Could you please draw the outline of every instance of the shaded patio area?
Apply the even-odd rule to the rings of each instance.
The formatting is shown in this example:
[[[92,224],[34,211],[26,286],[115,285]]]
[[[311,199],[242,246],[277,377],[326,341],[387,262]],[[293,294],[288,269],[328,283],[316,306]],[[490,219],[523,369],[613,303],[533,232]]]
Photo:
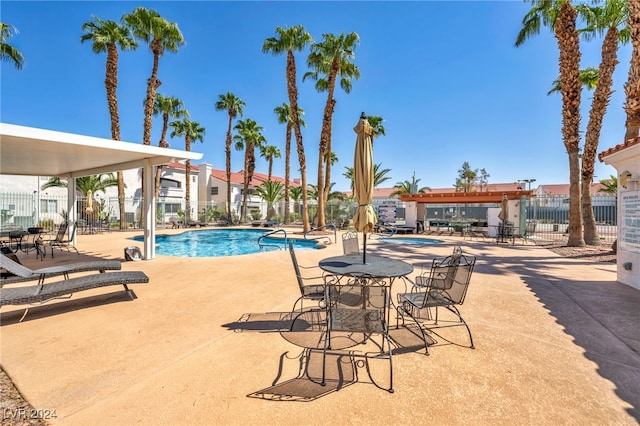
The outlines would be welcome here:
[[[123,263],[123,270],[144,270],[151,283],[133,288],[139,299],[128,300],[115,290],[106,289],[77,293],[71,299],[31,308],[23,323],[17,322],[24,310],[12,306],[0,309],[1,364],[34,408],[56,410],[52,424],[296,424],[339,423],[385,424],[400,422],[411,424],[637,424],[640,417],[640,339],[637,332],[640,321],[640,292],[615,281],[615,264],[563,258],[540,246],[510,246],[443,236],[443,245],[405,245],[371,240],[368,252],[403,259],[413,264],[420,273],[420,264],[450,253],[454,244],[462,244],[463,251],[478,258],[462,313],[472,330],[476,350],[436,341],[425,357],[423,347],[401,331],[395,336],[401,347],[394,355],[394,395],[374,387],[360,366],[352,367],[348,353],[332,355],[329,373],[335,379],[322,389],[306,379],[316,373],[318,354],[290,342],[280,331],[288,327],[287,313],[299,293],[287,251],[221,258],[175,258],[159,256],[153,261]],[[130,232],[78,236],[80,254],[56,252],[55,262],[71,262],[85,257],[122,258],[123,248],[132,244]],[[340,243],[322,250],[296,252],[302,265],[316,264],[320,259],[343,253]],[[270,395],[300,394],[299,402],[274,400]],[[21,256],[26,266],[41,267],[48,264],[31,257]],[[301,362],[308,366],[310,374],[300,376]],[[372,365],[373,374],[385,375]],[[284,386],[274,389],[274,379]]]

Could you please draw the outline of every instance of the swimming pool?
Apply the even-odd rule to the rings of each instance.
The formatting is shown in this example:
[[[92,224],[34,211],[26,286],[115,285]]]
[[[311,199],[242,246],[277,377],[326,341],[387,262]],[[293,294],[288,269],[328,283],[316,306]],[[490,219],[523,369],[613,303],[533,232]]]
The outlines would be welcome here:
[[[413,245],[430,245],[443,243],[443,241],[441,240],[427,238],[409,237],[383,237],[378,239],[379,241],[383,241],[386,243],[395,243]]]
[[[188,257],[213,257],[232,256],[257,253],[286,248],[282,238],[263,238],[262,243],[263,247],[258,246],[257,239],[266,232],[263,230],[241,229],[218,229],[210,230],[186,231],[175,235],[156,235],[156,254],[169,256]],[[316,249],[317,245],[315,241],[310,241],[289,239],[297,249]],[[143,242],[143,236],[133,237],[135,241]],[[276,237],[281,236],[277,233]]]

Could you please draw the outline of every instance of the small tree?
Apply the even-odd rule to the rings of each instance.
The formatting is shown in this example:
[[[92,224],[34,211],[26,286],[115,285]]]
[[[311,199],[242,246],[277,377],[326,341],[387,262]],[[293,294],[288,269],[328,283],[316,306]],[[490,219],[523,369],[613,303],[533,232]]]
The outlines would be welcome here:
[[[477,183],[478,179],[478,169],[472,170],[468,162],[465,161],[462,166],[462,168],[458,170],[458,177],[454,185],[456,190],[460,192],[471,192],[473,188]]]
[[[255,189],[257,195],[264,200],[267,204],[267,213],[266,217],[267,221],[271,219],[276,213],[274,208],[274,204],[281,200],[284,195],[283,190],[283,186],[280,182],[274,181],[265,181],[259,186]]]

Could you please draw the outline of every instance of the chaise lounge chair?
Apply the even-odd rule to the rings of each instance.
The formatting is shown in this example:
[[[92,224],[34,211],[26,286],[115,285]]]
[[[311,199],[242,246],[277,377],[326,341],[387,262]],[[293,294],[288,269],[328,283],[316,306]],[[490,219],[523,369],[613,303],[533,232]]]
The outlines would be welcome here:
[[[75,292],[113,285],[123,285],[126,293],[133,299],[136,298],[134,292],[128,288],[128,284],[148,283],[149,279],[142,271],[119,271],[117,272],[101,273],[73,278],[46,284],[41,284],[28,286],[7,288],[0,288],[0,306],[9,305],[15,305],[43,303],[65,296],[70,297]]]
[[[121,262],[118,260],[106,260],[79,262],[68,264],[37,269],[33,270],[21,264],[14,254],[5,254],[4,246],[0,256],[0,267],[6,271],[0,281],[0,286],[6,284],[37,280],[41,285],[46,278],[63,275],[65,279],[69,279],[69,274],[73,273],[93,271],[121,270]],[[9,257],[15,257],[14,261]]]

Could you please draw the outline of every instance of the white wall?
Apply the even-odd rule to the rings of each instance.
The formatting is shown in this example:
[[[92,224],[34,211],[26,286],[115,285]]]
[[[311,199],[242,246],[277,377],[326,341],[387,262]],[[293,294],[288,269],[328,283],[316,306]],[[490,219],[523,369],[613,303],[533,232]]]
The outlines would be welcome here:
[[[636,144],[618,151],[604,158],[605,164],[611,165],[616,168],[618,175],[618,215],[617,219],[618,225],[617,256],[617,280],[623,283],[640,290],[640,144]],[[621,174],[628,171],[630,177],[627,182],[627,187],[623,188],[623,178]]]

